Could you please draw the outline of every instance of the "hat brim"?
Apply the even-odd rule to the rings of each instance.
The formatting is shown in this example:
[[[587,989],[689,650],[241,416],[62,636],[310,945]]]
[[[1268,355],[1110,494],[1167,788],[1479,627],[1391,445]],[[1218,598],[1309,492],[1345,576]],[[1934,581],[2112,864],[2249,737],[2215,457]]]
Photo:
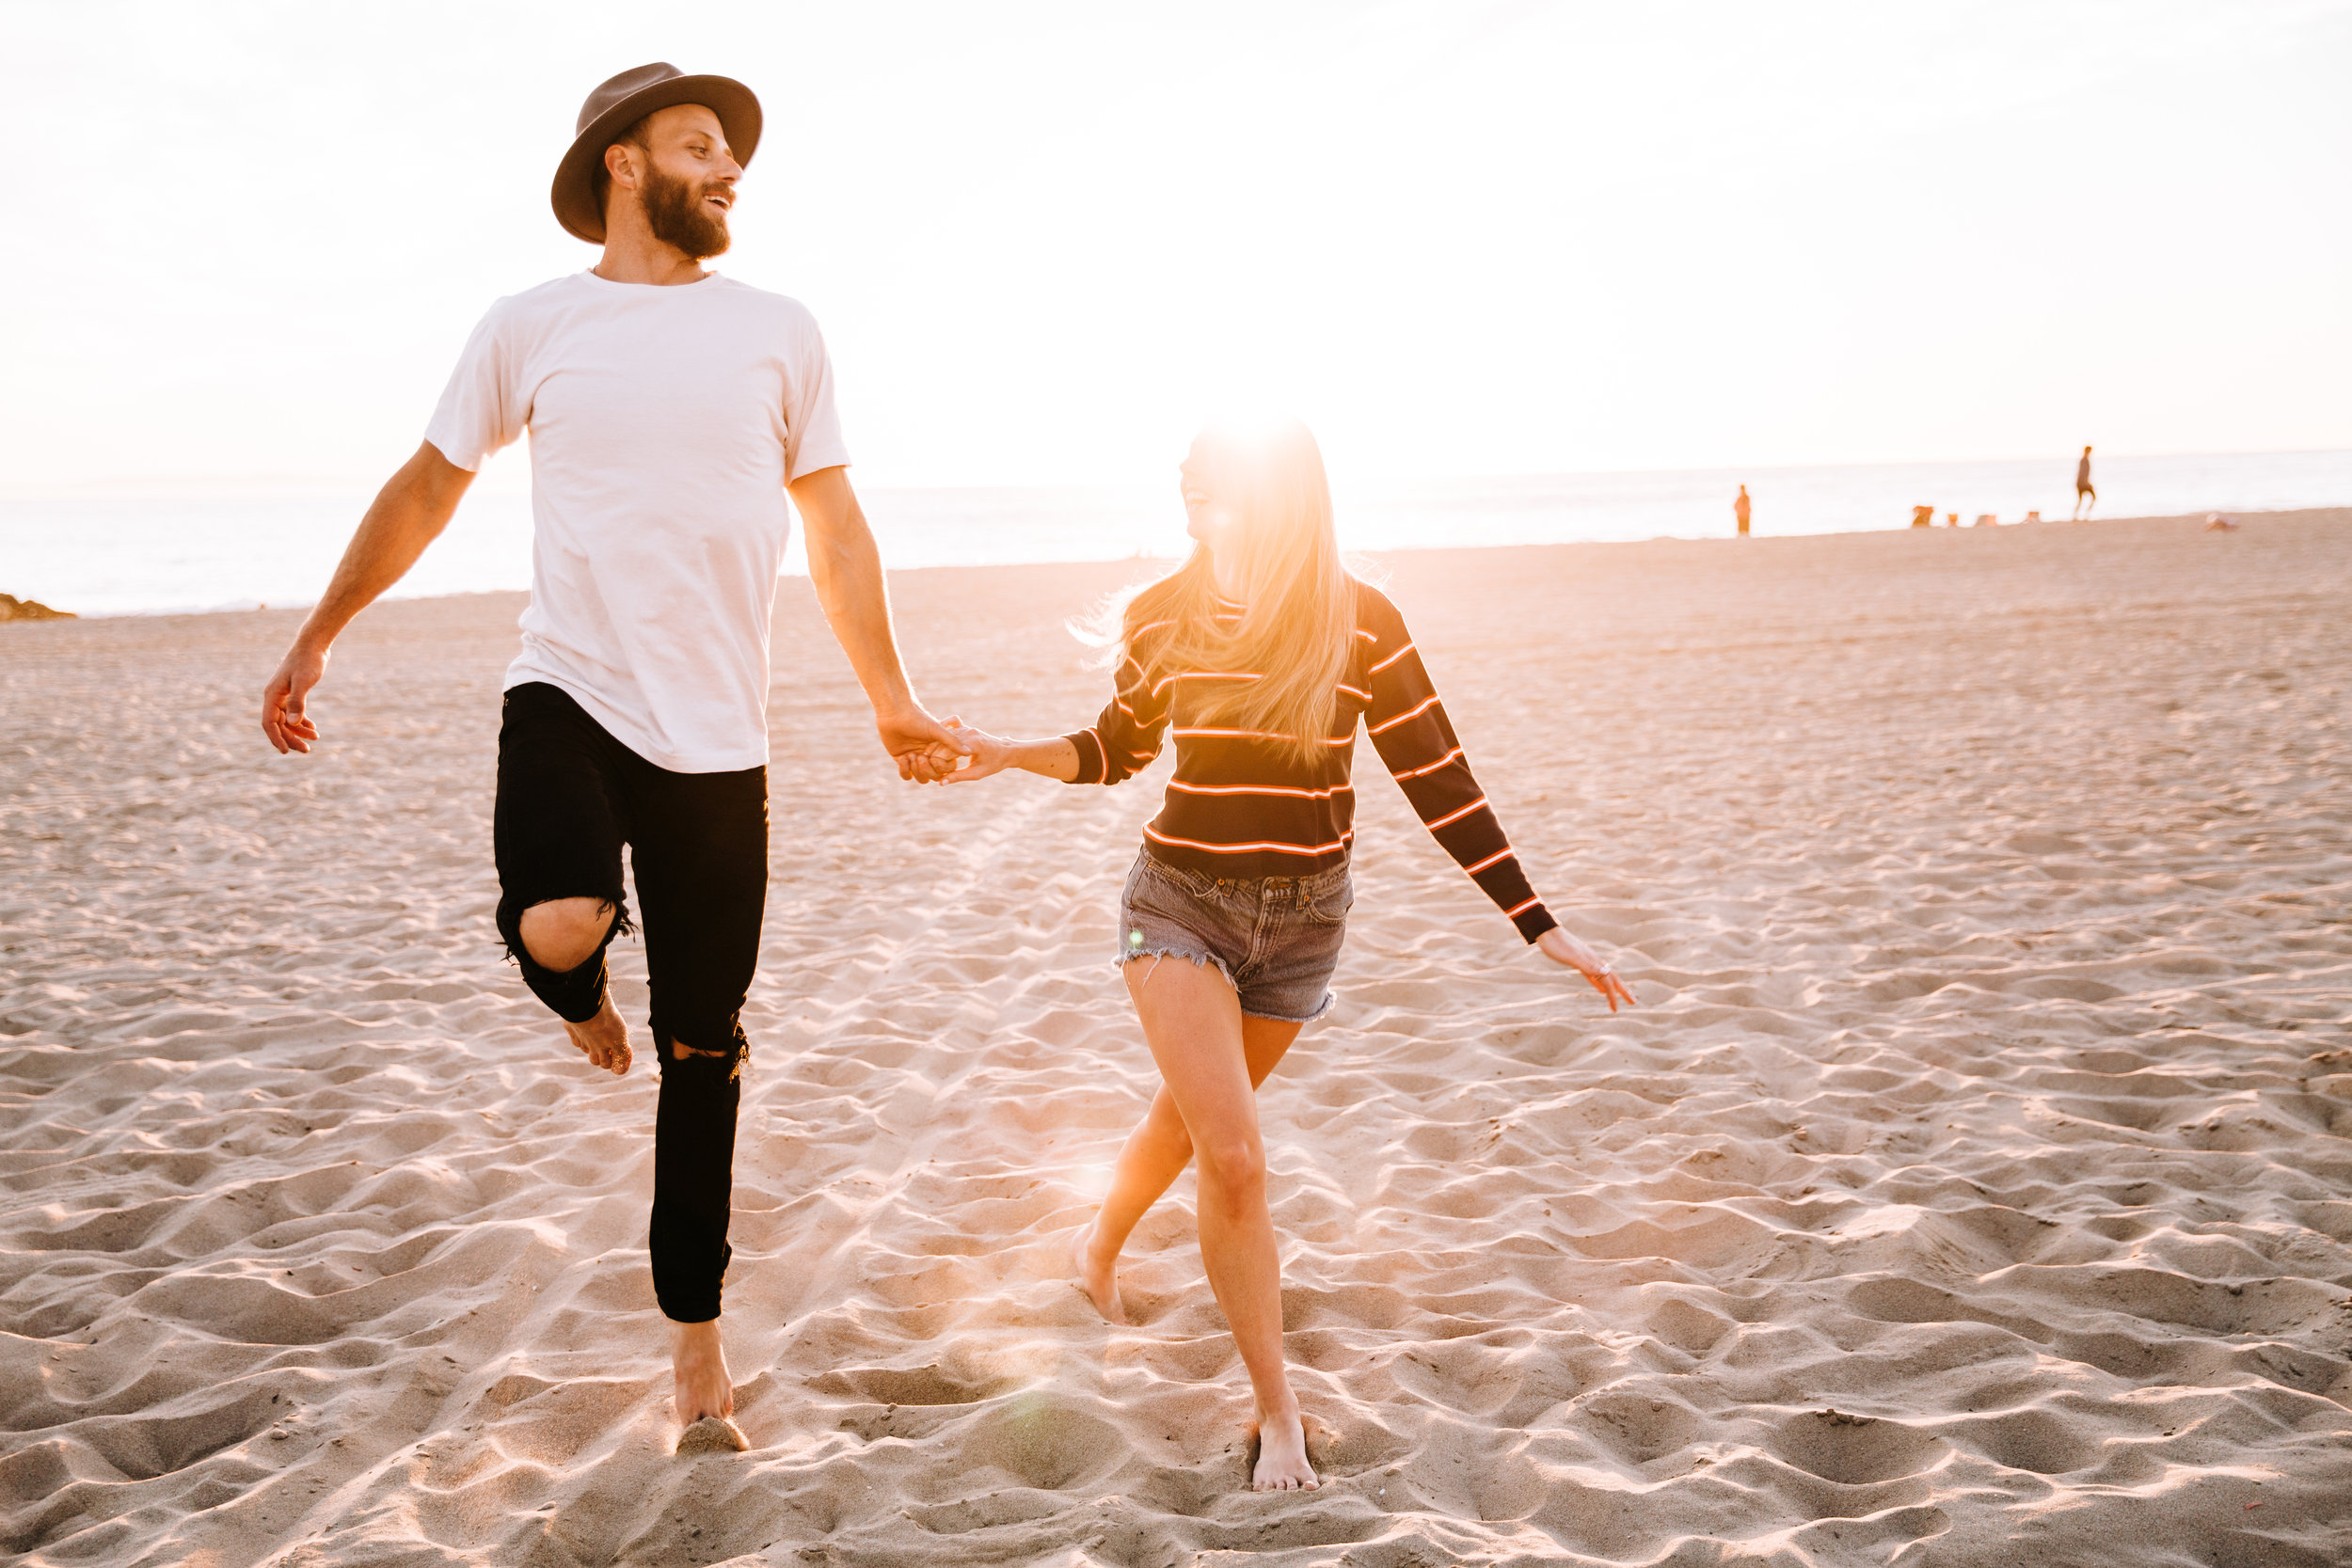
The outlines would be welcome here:
[[[559,164],[550,193],[554,214],[566,231],[592,245],[605,242],[604,216],[594,176],[607,149],[635,121],[664,107],[700,103],[717,115],[736,163],[747,167],[758,145],[764,122],[758,99],[743,84],[717,75],[684,75],[653,84],[608,109],[578,135]]]

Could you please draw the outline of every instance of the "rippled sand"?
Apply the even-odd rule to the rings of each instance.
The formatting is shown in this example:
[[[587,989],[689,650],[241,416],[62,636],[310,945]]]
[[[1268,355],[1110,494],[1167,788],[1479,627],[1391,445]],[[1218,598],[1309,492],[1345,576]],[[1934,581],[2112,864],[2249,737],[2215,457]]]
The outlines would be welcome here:
[[[1391,586],[1537,883],[1573,925],[1621,948],[1645,1009],[1618,1018],[1528,953],[1370,773],[1354,927],[1332,1018],[1308,1034],[1263,1095],[1293,1355],[1328,1484],[1308,1496],[1242,1493],[1247,1386],[1191,1243],[1188,1178],[1138,1231],[1127,1279],[1139,1327],[1105,1329],[1057,1270],[1152,1075],[1108,958],[1111,902],[1157,786],[1073,791],[1030,779],[919,793],[891,778],[803,583],[787,584],[778,641],[775,882],[755,995],[726,1331],[752,1452],[679,1456],[644,1247],[653,1081],[590,1073],[496,956],[487,836],[496,694],[518,601],[496,595],[383,606],[347,639],[319,705],[327,745],[310,760],[268,755],[248,710],[294,621],[282,613],[0,626],[0,1548],[31,1564],[1195,1563],[2339,1564],[2352,1547],[2352,512],[2265,516],[2224,537],[2183,522],[1398,556]],[[1057,625],[1125,567],[910,573],[895,590],[919,686],[935,705],[1012,731],[1074,727],[1104,689]],[[644,1019],[636,947],[619,957],[624,1007]]]

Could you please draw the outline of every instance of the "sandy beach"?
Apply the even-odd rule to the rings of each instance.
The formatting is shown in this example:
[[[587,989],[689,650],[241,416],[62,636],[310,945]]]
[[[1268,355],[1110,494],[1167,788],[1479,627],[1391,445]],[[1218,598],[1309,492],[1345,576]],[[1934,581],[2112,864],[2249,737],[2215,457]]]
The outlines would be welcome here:
[[[1612,1018],[1575,978],[1534,958],[1365,764],[1355,913],[1331,1017],[1307,1033],[1263,1095],[1290,1354],[1327,1484],[1308,1495],[1244,1492],[1248,1386],[1193,1244],[1188,1177],[1137,1233],[1125,1279],[1137,1327],[1104,1326],[1060,1268],[1154,1075],[1110,962],[1113,900],[1168,765],[1111,792],[1016,778],[941,791],[898,784],[803,580],[784,583],[775,645],[772,877],[739,1147],[726,1333],[750,1452],[680,1456],[644,1247],[654,1079],[591,1072],[497,952],[488,831],[497,705],[518,595],[385,603],[346,636],[318,699],[319,754],[277,758],[256,730],[257,693],[299,618],[290,611],[0,626],[0,1548],[26,1564],[2344,1564],[2352,1550],[2352,510],[2257,515],[2227,536],[2186,517],[1990,530],[1416,553],[1387,558],[1391,587],[1535,882],[1571,927],[1617,949],[1644,1008]],[[1016,735],[1075,728],[1106,689],[1060,624],[1137,566],[939,569],[893,578],[902,641],[926,702]],[[643,1029],[643,950],[616,948],[619,1001]]]

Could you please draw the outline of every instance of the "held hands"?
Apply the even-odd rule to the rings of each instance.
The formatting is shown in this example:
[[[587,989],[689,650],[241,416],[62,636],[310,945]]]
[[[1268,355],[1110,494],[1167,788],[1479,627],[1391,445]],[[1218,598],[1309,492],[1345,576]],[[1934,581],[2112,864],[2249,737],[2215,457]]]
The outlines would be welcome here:
[[[1628,1008],[1636,1005],[1629,988],[1594,948],[1563,927],[1556,927],[1544,932],[1535,944],[1546,957],[1562,965],[1578,971],[1608,1002],[1612,1012],[1616,1012],[1620,999]]]
[[[990,776],[1014,765],[1015,744],[1004,738],[961,723],[952,717],[948,722],[951,733],[970,759],[947,778],[948,783],[974,782]]]
[[[944,725],[917,705],[889,713],[877,712],[876,722],[881,740],[895,761],[902,780],[922,784],[945,782],[956,769],[969,749],[959,740],[953,727],[961,723],[952,714]]]
[[[959,717],[951,715],[944,722],[944,739],[898,756],[902,777],[917,783],[947,783],[970,782],[990,776],[1013,765],[1014,743],[962,723]]]

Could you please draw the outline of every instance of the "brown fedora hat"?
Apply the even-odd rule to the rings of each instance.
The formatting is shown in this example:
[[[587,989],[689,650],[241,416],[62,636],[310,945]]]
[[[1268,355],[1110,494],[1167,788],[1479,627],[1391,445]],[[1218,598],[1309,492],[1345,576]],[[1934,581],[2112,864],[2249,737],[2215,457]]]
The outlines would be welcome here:
[[[551,190],[551,204],[560,223],[571,235],[599,245],[605,238],[604,217],[594,177],[607,148],[639,119],[660,109],[681,104],[701,104],[717,115],[736,163],[748,167],[760,137],[764,117],[755,95],[740,83],[718,75],[686,75],[668,63],[657,62],[625,71],[599,85],[587,98],[579,115],[576,137],[560,163]]]

